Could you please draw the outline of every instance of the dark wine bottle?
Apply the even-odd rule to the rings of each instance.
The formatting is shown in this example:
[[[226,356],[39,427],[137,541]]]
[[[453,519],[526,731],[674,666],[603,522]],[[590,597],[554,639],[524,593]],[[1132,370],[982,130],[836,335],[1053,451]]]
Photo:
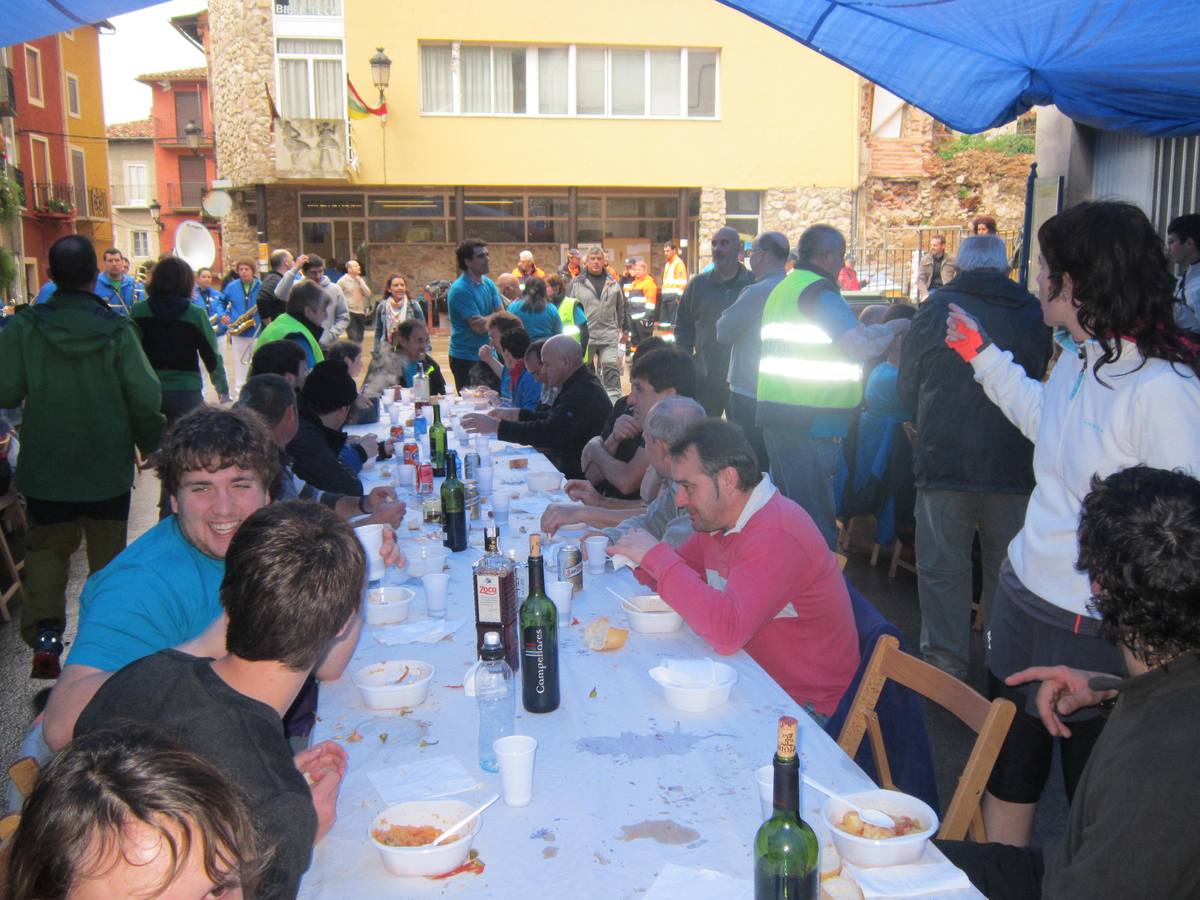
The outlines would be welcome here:
[[[455,451],[446,451],[445,462],[447,474],[441,486],[440,492],[444,537],[443,544],[453,552],[458,552],[468,549],[468,529],[466,517],[464,484],[457,478],[457,455]]]
[[[558,708],[560,702],[557,633],[557,613],[555,605],[545,593],[543,561],[541,553],[541,535],[530,534],[530,554],[528,558],[529,593],[519,610],[523,656],[521,664],[523,687],[523,702],[526,710],[533,713],[548,713]]]
[[[440,404],[433,402],[434,421],[429,427],[430,455],[435,477],[444,477],[447,473],[446,467],[447,435],[446,429],[441,420],[441,411]]]
[[[784,716],[779,718],[777,748],[774,758],[774,814],[758,829],[754,844],[755,868],[755,900],[817,900],[819,887],[819,845],[813,830],[800,816],[799,795],[800,771],[797,750],[797,719]]]

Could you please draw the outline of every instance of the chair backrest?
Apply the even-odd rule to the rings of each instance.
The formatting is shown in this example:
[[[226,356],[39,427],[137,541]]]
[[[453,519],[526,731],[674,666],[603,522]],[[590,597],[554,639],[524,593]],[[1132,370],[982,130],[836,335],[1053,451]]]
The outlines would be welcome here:
[[[11,782],[23,799],[28,798],[36,785],[39,775],[39,767],[37,761],[32,757],[27,756],[17,760],[9,768],[9,776]]]
[[[900,684],[892,683],[883,688],[876,702],[874,713],[878,718],[881,732],[892,749],[889,756],[883,746],[861,745],[849,754],[867,774],[879,783],[892,783],[905,792],[918,797],[936,809],[940,808],[931,744],[926,728],[920,697]],[[859,666],[835,712],[824,728],[828,734],[838,741],[878,640],[887,634],[902,642],[901,632],[847,580],[847,584],[859,642],[860,660]]]
[[[896,638],[890,635],[879,638],[837,742],[844,752],[852,756],[857,753],[865,734],[873,746],[884,747],[875,710],[878,699],[889,681],[896,682],[942,706],[978,734],[950,803],[943,816],[938,838],[946,840],[962,840],[969,833],[978,842],[986,839],[978,804],[1015,713],[1015,706],[1011,701],[999,698],[990,702],[963,682],[902,651]]]

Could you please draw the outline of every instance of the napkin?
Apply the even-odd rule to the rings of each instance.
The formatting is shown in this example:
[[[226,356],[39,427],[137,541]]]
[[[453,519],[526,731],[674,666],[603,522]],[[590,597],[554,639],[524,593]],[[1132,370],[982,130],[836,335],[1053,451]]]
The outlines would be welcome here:
[[[753,900],[753,886],[750,880],[735,878],[713,869],[686,867],[669,862],[658,875],[643,900]]]
[[[923,863],[877,868],[865,868],[844,864],[844,870],[859,886],[865,897],[907,897],[971,889],[970,881],[964,873],[948,861],[933,863]]]
[[[374,629],[372,633],[377,643],[390,646],[416,642],[434,643],[446,636],[454,633],[466,623],[464,619],[427,619],[391,626],[380,626]]]
[[[711,658],[699,659],[680,659],[668,658],[660,662],[661,681],[680,687],[703,687],[716,685],[718,680],[716,665]]]
[[[610,559],[613,565],[614,571],[627,567],[632,569],[635,568],[633,561],[623,554],[615,554],[610,557]]]
[[[366,772],[367,776],[386,805],[409,801],[443,797],[475,789],[479,784],[478,779],[469,773],[454,756],[441,756],[392,766],[386,769]]]

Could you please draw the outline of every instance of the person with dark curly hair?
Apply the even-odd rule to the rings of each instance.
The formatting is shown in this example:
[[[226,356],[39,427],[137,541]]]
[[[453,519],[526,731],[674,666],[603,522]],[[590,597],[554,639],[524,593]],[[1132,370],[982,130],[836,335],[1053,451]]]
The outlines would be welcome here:
[[[1078,569],[1093,585],[1092,607],[1101,617],[1102,629],[1118,643],[1128,678],[1061,665],[1032,667],[1008,676],[1008,685],[1034,687],[1038,716],[1049,734],[1069,739],[1073,733],[1071,719],[1080,709],[1113,708],[1079,781],[1065,834],[1060,842],[1042,848],[1017,848],[1000,844],[941,843],[941,847],[991,900],[1050,897],[1066,900],[1105,897],[1183,898],[1200,896],[1200,870],[1194,864],[1194,845],[1189,837],[1195,810],[1200,806],[1200,780],[1188,776],[1200,750],[1200,481],[1181,473],[1135,465],[1105,478],[1093,477],[1091,493],[1084,499],[1079,530]]]
[[[1200,474],[1200,359],[1197,348],[1175,324],[1171,280],[1162,243],[1144,213],[1128,202],[1092,202],[1073,207],[1046,221],[1039,230],[1039,294],[1045,323],[1053,328],[1065,351],[1045,383],[1030,378],[1009,353],[992,344],[978,322],[956,304],[949,305],[947,342],[970,366],[989,399],[1034,443],[1034,487],[1023,523],[1000,569],[986,643],[989,695],[1012,698],[1019,709],[990,779],[983,803],[984,822],[990,839],[1021,846],[1030,842],[1035,807],[1049,773],[1056,738],[1060,740],[1067,797],[1071,798],[1104,722],[1091,708],[1072,713],[1069,737],[1046,729],[1037,715],[1035,690],[1004,683],[1009,675],[1029,667],[1056,664],[1112,673],[1121,672],[1120,652],[1102,632],[1099,616],[1089,605],[1092,592],[1087,574],[1076,570],[1078,515],[1095,473],[1103,477],[1123,468],[1142,464]]]

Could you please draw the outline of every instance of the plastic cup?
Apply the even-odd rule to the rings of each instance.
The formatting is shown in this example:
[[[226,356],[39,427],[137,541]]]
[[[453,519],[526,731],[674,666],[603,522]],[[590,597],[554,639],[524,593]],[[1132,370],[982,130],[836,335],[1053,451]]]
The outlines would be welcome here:
[[[413,400],[411,388],[399,387],[399,397],[400,401],[406,404],[411,404]]]
[[[494,519],[498,525],[508,525],[509,517],[510,496],[504,490],[493,493],[492,498],[492,506]]]
[[[587,569],[589,574],[598,575],[604,572],[607,559],[606,549],[610,539],[605,536],[594,536],[586,539],[584,543],[587,551]]]
[[[482,493],[491,493],[493,489],[494,475],[494,470],[492,466],[481,466],[477,470],[477,481],[479,488]]]
[[[510,735],[497,740],[492,744],[499,763],[503,801],[510,807],[520,807],[528,805],[531,801],[534,763],[537,744],[536,738],[525,735]]]
[[[422,407],[421,414],[428,424],[433,424],[433,412],[430,405],[427,404]]]
[[[397,483],[399,487],[415,490],[416,480],[416,467],[410,464],[402,464],[397,467]]]
[[[390,406],[389,413],[389,418],[392,426],[398,426],[401,421],[401,416],[402,410],[399,404],[393,404]]]
[[[758,768],[755,773],[756,782],[758,787],[762,817],[764,821],[772,816],[774,811],[773,805],[774,795],[774,770],[773,765],[769,764]]]
[[[445,618],[447,611],[447,597],[449,577],[449,573],[431,573],[421,577],[426,595],[428,615],[432,618]]]
[[[386,570],[386,565],[380,554],[383,543],[383,525],[374,524],[356,527],[354,530],[365,551],[367,566],[367,581],[377,581],[382,578]]]
[[[546,586],[547,594],[556,607],[557,611],[557,623],[560,628],[567,627],[571,620],[571,602],[574,586],[572,582],[558,580],[549,582]]]

